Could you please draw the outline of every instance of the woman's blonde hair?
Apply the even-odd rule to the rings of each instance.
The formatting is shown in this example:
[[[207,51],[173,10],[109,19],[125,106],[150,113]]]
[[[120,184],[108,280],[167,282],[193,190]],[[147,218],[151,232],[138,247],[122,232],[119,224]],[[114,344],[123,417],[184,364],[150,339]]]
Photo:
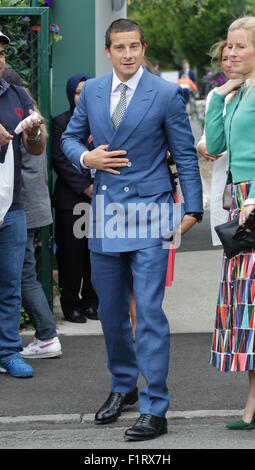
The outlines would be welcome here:
[[[209,53],[209,54],[211,58],[211,62],[212,62],[218,66],[222,65],[221,64],[223,51],[224,49],[227,45],[227,40],[223,40],[216,43],[210,48]]]
[[[242,29],[248,32],[250,40],[251,40],[255,48],[255,17],[253,16],[245,16],[247,17],[243,17],[239,18],[232,22],[228,29],[228,32],[230,32]],[[255,69],[251,76],[251,83],[247,90],[246,94],[248,93],[254,88],[255,84]]]
[[[151,73],[155,75],[157,75],[157,73],[154,66],[153,65],[148,59],[145,55],[143,58],[143,66]]]

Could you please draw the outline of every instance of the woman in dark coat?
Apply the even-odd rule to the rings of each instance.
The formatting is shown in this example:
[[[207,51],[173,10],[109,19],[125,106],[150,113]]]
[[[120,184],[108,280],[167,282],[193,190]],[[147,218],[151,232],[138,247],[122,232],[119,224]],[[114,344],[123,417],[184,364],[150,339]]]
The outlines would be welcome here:
[[[60,298],[61,305],[64,316],[68,321],[82,323],[86,322],[86,318],[98,319],[97,312],[98,300],[91,283],[91,277],[90,254],[88,248],[88,241],[86,237],[76,238],[73,233],[74,222],[81,216],[73,215],[73,209],[77,203],[90,203],[92,192],[93,179],[89,171],[82,175],[65,156],[60,147],[60,139],[71,118],[79,97],[80,92],[86,80],[93,78],[83,72],[70,77],[67,83],[66,89],[68,100],[70,104],[70,109],[52,119],[52,163],[57,176],[53,197],[53,206],[55,210],[55,239],[57,248],[56,252],[59,276]],[[93,148],[93,142],[86,142],[86,147]]]

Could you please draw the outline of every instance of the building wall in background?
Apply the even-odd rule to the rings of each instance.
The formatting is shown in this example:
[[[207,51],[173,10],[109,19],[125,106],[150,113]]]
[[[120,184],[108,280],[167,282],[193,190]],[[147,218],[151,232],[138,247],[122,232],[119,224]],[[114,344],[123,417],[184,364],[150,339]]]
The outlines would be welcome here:
[[[126,16],[127,11],[126,0],[120,10],[114,11],[112,7],[114,1],[110,0],[54,0],[53,5],[51,23],[59,26],[62,39],[57,42],[53,41],[52,98],[52,115],[55,116],[65,111],[69,106],[66,94],[66,83],[69,77],[74,74],[80,72],[84,72],[88,73],[94,77],[104,74],[112,69],[111,61],[107,59],[104,49],[104,41],[105,31],[113,20]],[[117,0],[115,4],[122,3]]]
[[[81,72],[86,72],[95,77],[95,0],[54,0],[53,4],[52,19],[52,24],[57,24],[60,28],[60,33],[63,39],[53,43],[52,98],[52,115],[55,116],[69,108],[69,104],[66,95],[66,82],[71,75]]]
[[[95,0],[95,16],[96,20],[95,33],[95,49],[96,53],[95,60],[95,64],[96,76],[99,76],[112,70],[112,65],[111,61],[107,57],[104,49],[105,41],[105,32],[108,27],[111,23],[113,21],[120,18],[126,18],[127,14],[127,10],[126,1],[120,10],[116,11],[112,10],[112,0]]]

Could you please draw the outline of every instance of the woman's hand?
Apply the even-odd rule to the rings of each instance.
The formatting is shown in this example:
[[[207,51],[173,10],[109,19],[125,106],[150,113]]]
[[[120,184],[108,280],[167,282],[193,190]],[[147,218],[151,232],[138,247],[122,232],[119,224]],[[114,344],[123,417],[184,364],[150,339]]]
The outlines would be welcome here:
[[[245,81],[243,78],[238,78],[240,79],[231,79],[229,80],[220,87],[216,89],[215,88],[215,93],[225,96],[226,96],[233,91],[239,89],[244,85]]]
[[[250,213],[255,209],[255,205],[251,204],[250,205],[244,206],[242,208],[239,215],[239,225],[244,226],[245,223]]]
[[[199,154],[207,160],[215,161],[216,160],[222,156],[222,154],[214,155],[209,154],[206,147],[205,143],[204,143],[199,144],[197,151],[198,149]]]

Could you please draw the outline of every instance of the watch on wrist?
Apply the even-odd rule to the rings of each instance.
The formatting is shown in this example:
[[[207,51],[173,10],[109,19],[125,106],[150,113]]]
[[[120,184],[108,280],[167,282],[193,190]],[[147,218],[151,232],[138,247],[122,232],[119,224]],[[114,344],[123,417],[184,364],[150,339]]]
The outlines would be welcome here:
[[[197,212],[187,212],[186,214],[191,216],[197,219],[198,224],[199,223],[201,222],[203,217],[203,213]]]
[[[28,141],[33,142],[38,142],[41,138],[41,132],[40,128],[39,128],[37,133],[35,137],[31,138],[28,138]]]

